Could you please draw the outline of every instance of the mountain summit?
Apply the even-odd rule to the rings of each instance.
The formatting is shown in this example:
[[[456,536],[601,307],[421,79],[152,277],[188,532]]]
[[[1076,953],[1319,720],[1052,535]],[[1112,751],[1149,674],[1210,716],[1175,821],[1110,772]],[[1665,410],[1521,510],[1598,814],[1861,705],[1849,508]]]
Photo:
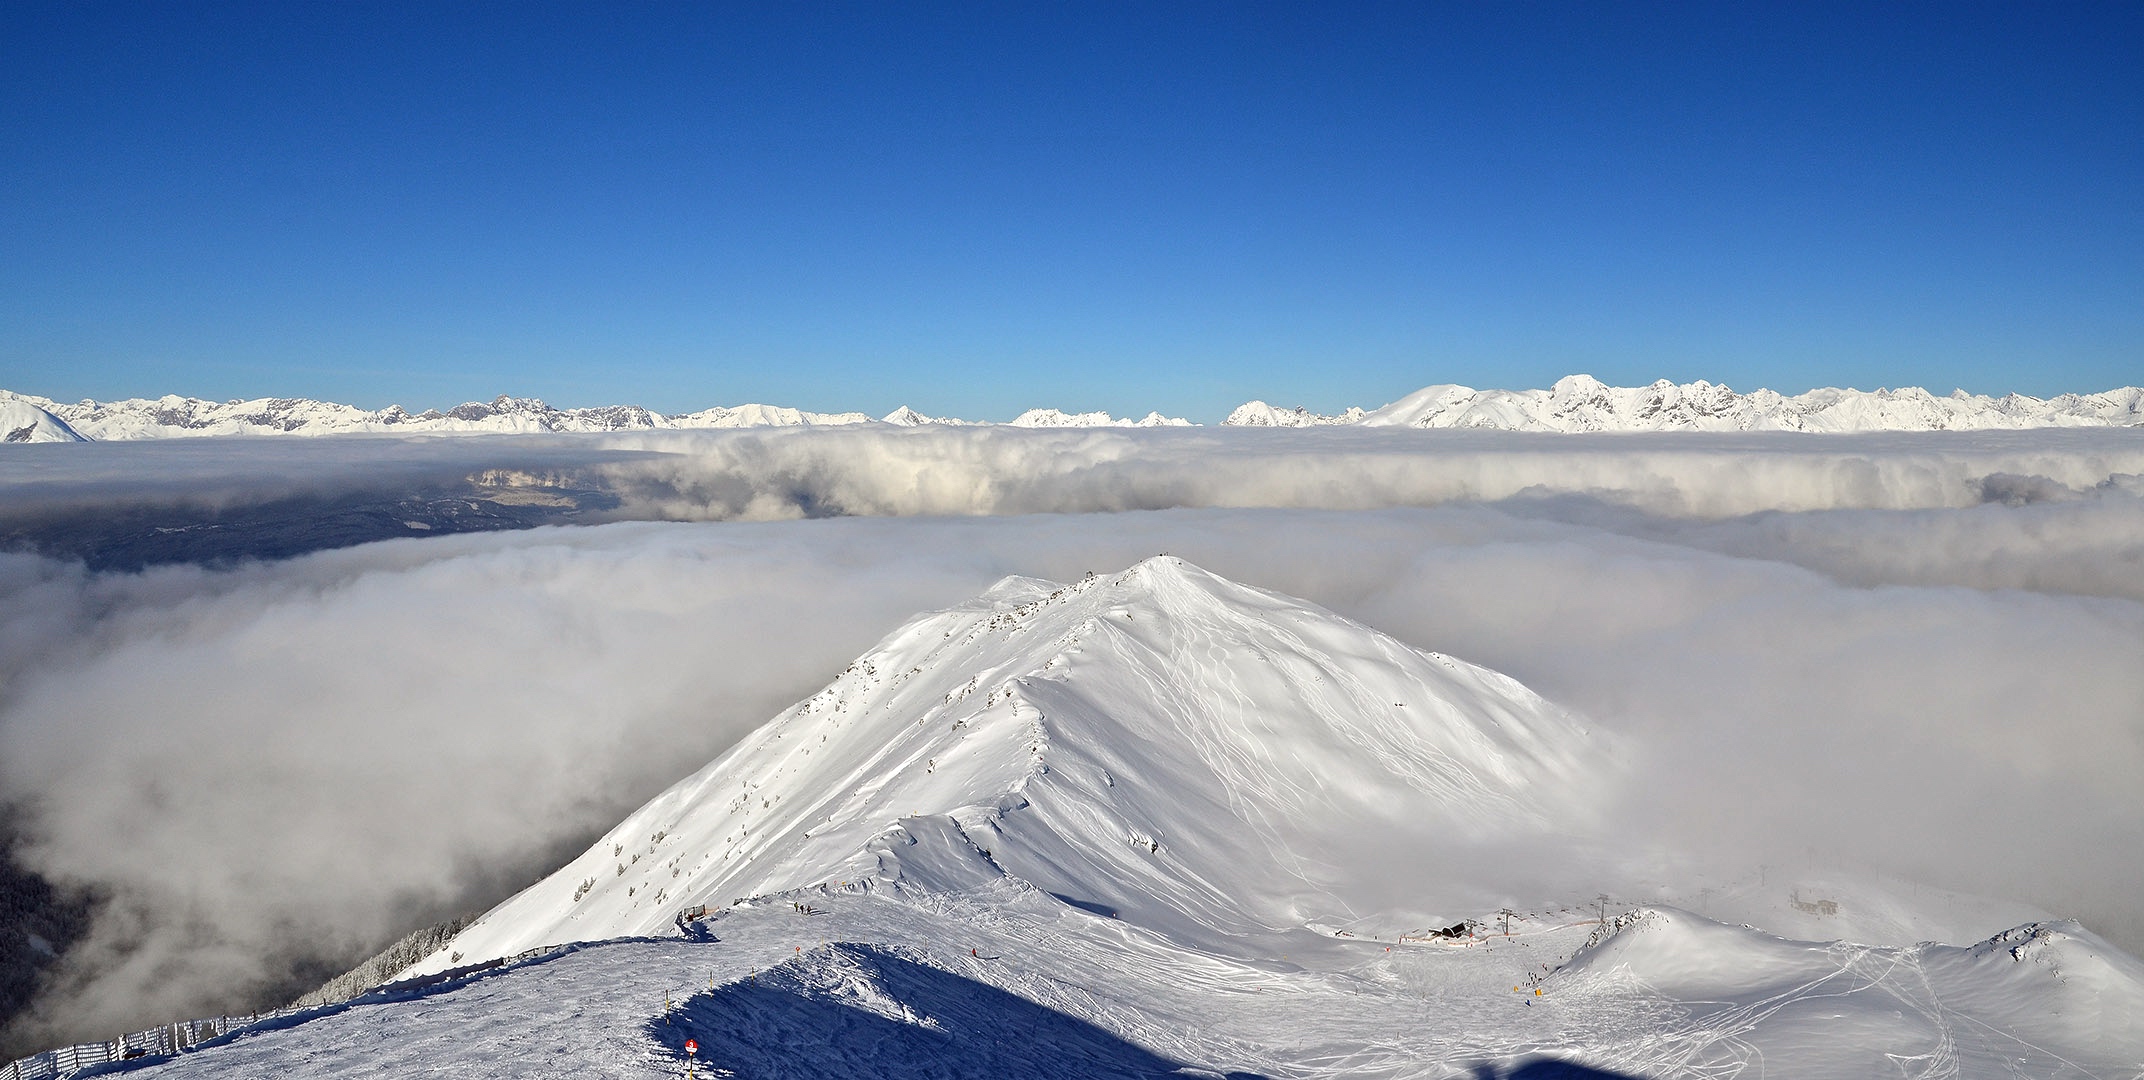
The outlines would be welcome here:
[[[665,933],[682,910],[832,881],[951,889],[1010,875],[1093,910],[1106,911],[1182,942],[1227,952],[1231,941],[1368,916],[1396,873],[1384,859],[1447,830],[1481,838],[1531,831],[1564,817],[1586,775],[1599,772],[1600,747],[1570,717],[1508,677],[1422,650],[1303,602],[1238,584],[1171,557],[1157,557],[1115,575],[1064,584],[1010,577],[973,602],[913,620],[854,662],[827,686],[638,810],[568,866],[485,915],[417,971],[514,953],[543,943]]]

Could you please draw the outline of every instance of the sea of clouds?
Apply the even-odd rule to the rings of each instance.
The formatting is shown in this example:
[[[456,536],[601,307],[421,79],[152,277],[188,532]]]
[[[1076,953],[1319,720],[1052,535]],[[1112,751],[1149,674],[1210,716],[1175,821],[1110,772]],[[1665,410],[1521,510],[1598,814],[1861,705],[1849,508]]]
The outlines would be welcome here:
[[[2144,844],[2144,430],[1896,436],[1522,436],[1410,431],[1081,432],[861,428],[557,438],[247,440],[16,447],[0,458],[0,513],[95,514],[154,504],[226,506],[296,494],[381,491],[500,470],[598,485],[619,500],[608,524],[386,541],[278,562],[105,574],[36,554],[0,555],[0,799],[25,812],[19,858],[53,881],[97,890],[97,920],[15,1038],[53,1042],[261,1003],[431,920],[490,903],[551,868],[656,791],[807,693],[914,613],[963,601],[1007,573],[1068,579],[1169,551],[1231,578],[1309,599],[1414,643],[1508,672],[1614,736],[1625,780],[1590,842],[1746,864],[1810,859],[2023,902],[2080,919],[2135,951],[2144,948],[2144,914],[2129,854]],[[1511,881],[1591,895],[1593,884],[1513,867]]]

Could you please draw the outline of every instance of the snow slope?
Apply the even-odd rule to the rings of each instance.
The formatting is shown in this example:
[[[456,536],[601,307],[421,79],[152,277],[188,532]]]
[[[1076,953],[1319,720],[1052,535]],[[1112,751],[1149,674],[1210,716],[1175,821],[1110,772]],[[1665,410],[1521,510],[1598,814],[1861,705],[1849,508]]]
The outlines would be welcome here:
[[[1677,1003],[1691,1026],[1736,1034],[1737,1040],[1760,1048],[1765,1073],[1783,1076],[1983,1076],[2130,1075],[2144,1060],[2144,966],[2075,923],[2034,923],[1966,947],[1927,943],[1904,947],[1877,947],[1841,942],[1798,942],[1705,920],[1673,909],[1647,909],[1601,945],[1584,951],[1547,981],[1554,990],[1600,994],[1621,986],[1639,997]],[[1735,1068],[1751,1055],[1724,1039],[1680,1055],[1674,1063],[1692,1071]]]
[[[47,409],[42,399],[34,399],[0,390],[0,442],[11,443],[46,442],[84,442],[85,438],[65,421]]]
[[[2144,1062],[2138,965],[2074,926],[2035,924],[1968,947],[1879,948],[1790,941],[1660,908],[1621,914],[1605,944],[1594,921],[1551,910],[1516,917],[1511,930],[1456,945],[1332,938],[1291,941],[1289,957],[1250,962],[1180,948],[1155,935],[1003,880],[955,892],[907,896],[854,886],[758,898],[709,920],[704,941],[629,939],[571,949],[422,988],[386,992],[245,1032],[196,1054],[132,1065],[153,1077],[314,1077],[377,1075],[680,1077],[799,1078],[1208,1077],[1409,1077],[1508,1080],[1758,1077],[1834,1080],[1886,1077],[2129,1080]]]
[[[1392,851],[1446,830],[1484,837],[1559,826],[1605,772],[1602,749],[1569,717],[1507,677],[1401,643],[1305,603],[1236,584],[1167,556],[1069,585],[1010,578],[973,603],[918,619],[888,637],[828,686],[636,812],[575,861],[489,913],[415,970],[429,971],[555,942],[668,932],[681,909],[822,883],[877,878],[942,889],[1011,875],[1180,940],[1223,952],[1261,951],[1261,936],[1317,923],[1414,925],[1443,913],[1417,907],[1378,911],[1370,898],[1389,894],[1389,868],[1348,858],[1371,836]]]

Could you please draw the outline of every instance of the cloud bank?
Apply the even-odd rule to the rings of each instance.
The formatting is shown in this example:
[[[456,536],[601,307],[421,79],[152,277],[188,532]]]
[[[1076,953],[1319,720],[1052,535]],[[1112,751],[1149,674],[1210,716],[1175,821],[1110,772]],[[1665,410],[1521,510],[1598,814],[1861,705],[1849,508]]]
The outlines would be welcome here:
[[[1308,598],[1410,641],[1503,670],[1624,738],[1629,797],[1600,811],[1616,844],[1743,862],[1809,860],[1868,867],[2073,914],[2135,949],[2144,946],[2144,915],[2121,853],[2144,843],[2144,493],[2144,440],[2114,432],[1896,439],[1489,439],[1401,433],[1103,433],[839,431],[701,438],[328,445],[297,465],[251,446],[6,473],[0,485],[90,510],[160,498],[242,498],[282,460],[278,492],[380,483],[365,455],[387,452],[429,476],[457,476],[514,455],[598,476],[628,517],[679,519],[387,542],[220,570],[181,565],[119,575],[19,553],[0,560],[0,796],[30,813],[28,861],[56,881],[96,885],[109,901],[18,1039],[65,1039],[255,1003],[427,920],[497,899],[806,692],[912,613],[961,601],[1009,572],[1066,579],[1168,550],[1232,578]],[[1513,865],[1511,881],[1580,888]]]

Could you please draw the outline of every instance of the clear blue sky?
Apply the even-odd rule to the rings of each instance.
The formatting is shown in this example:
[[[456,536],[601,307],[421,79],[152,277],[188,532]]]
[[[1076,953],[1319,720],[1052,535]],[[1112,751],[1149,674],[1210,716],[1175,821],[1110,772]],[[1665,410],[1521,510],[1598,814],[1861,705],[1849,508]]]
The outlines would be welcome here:
[[[1378,404],[1433,381],[1525,388],[1580,370],[1617,384],[1708,378],[1744,389],[1895,385],[2043,394],[2144,382],[2144,4],[1470,4],[542,5],[9,3],[0,20],[0,387],[55,396],[307,396],[418,408],[513,392],[568,405],[635,402],[669,412],[753,400],[828,410],[895,407],[997,419],[1034,404],[1217,417],[1246,397],[1323,408]]]

